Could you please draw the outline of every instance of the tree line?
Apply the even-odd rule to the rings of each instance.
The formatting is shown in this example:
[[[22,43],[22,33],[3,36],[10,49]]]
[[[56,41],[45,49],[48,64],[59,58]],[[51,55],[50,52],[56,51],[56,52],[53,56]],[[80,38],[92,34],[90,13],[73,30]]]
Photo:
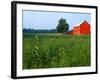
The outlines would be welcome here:
[[[25,28],[24,27],[23,32],[30,33],[57,33],[57,30],[55,29],[45,30],[47,29],[43,30],[39,29],[40,30],[30,29],[31,28],[27,29]]]
[[[68,32],[69,28],[69,24],[65,21],[67,20],[63,18],[60,18],[56,27],[56,29],[52,29],[48,30],[47,29],[43,30],[39,29],[40,30],[32,29],[28,29],[24,28],[23,31],[23,32],[32,33],[60,33],[65,34],[63,33]]]

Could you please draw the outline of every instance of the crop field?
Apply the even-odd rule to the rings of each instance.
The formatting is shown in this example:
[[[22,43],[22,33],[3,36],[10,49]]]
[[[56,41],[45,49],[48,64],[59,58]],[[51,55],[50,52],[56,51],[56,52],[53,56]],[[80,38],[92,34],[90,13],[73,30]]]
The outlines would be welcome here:
[[[31,69],[48,68],[52,68],[69,67],[73,67],[90,66],[91,64],[91,48],[90,35],[68,35],[52,34],[54,35],[50,34],[49,35],[47,34],[38,34],[28,33],[24,33],[23,36],[23,69]]]

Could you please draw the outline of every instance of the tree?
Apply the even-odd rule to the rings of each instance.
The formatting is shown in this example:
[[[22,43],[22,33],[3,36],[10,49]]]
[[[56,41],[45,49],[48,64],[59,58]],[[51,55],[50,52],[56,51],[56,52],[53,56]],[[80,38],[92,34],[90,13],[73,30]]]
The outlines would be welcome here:
[[[64,18],[61,18],[58,23],[57,27],[56,27],[58,32],[63,34],[68,31],[69,27],[69,25]]]

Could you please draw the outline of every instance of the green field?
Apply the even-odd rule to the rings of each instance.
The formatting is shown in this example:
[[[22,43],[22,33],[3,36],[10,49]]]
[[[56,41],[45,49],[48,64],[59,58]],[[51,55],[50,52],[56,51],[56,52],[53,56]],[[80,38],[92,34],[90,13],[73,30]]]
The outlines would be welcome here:
[[[91,44],[90,39],[90,35],[86,35],[82,36],[81,34],[81,36],[71,35],[50,34],[38,34],[28,33],[24,33],[23,36],[23,69],[30,69],[47,68],[51,68],[68,67],[75,67],[86,66],[90,66],[91,64],[91,60],[90,62],[91,56],[90,56],[91,54],[90,53],[91,49],[90,48]]]

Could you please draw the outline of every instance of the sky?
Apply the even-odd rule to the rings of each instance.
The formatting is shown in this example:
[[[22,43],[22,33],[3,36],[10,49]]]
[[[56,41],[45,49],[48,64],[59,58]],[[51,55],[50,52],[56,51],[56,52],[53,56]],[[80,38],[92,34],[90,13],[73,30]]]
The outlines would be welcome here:
[[[66,21],[69,25],[69,30],[71,30],[74,26],[75,25],[81,23],[86,20],[88,22],[91,24],[91,14],[89,13],[78,13],[64,12],[54,12],[40,11],[34,11],[24,10],[23,13],[23,28],[27,28],[28,29],[29,28],[34,29],[38,29],[36,30],[41,29],[49,29],[47,30],[52,29],[56,29],[56,27],[58,24],[59,19],[62,18],[66,19]]]

